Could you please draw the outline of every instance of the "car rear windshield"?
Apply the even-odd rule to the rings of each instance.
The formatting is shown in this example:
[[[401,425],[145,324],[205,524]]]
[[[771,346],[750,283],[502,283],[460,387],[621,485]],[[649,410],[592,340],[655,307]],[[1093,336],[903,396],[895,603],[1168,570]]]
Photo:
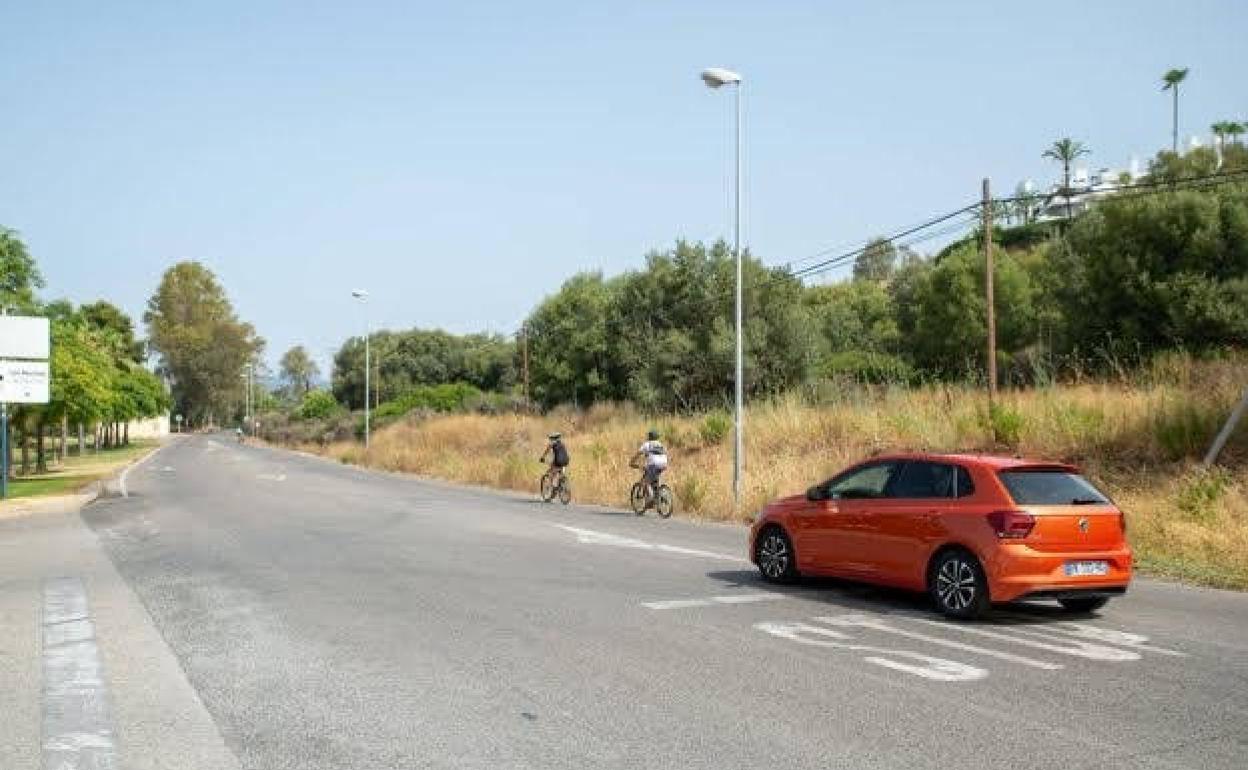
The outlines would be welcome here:
[[[1015,503],[1019,505],[1088,505],[1109,503],[1108,498],[1079,474],[1059,469],[1016,469],[999,472],[999,475]]]

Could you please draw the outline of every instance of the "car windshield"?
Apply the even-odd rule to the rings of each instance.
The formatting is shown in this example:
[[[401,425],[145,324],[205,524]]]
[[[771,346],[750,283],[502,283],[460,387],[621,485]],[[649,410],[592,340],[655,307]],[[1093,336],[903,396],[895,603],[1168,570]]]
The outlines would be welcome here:
[[[1020,505],[1085,505],[1110,503],[1109,499],[1080,474],[1060,469],[1017,469],[999,472],[1000,477],[1014,502]]]

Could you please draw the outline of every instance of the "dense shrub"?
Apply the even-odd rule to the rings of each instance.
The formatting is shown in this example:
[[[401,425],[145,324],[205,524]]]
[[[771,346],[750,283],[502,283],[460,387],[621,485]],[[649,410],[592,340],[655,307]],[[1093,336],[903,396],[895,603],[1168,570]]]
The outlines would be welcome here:
[[[323,419],[343,410],[330,392],[322,390],[313,390],[306,393],[296,412],[297,417],[304,420]]]

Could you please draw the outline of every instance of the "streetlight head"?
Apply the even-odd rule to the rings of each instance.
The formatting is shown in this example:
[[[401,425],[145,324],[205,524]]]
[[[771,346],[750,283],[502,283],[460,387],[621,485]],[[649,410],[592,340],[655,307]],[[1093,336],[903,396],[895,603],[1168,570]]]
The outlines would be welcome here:
[[[708,87],[715,89],[725,85],[738,84],[741,82],[741,76],[738,74],[729,70],[721,68],[709,68],[704,70],[701,74],[702,79]]]
[[[357,290],[352,290],[351,294],[354,298],[359,299],[365,299],[368,295],[368,291],[361,289],[355,289]]]

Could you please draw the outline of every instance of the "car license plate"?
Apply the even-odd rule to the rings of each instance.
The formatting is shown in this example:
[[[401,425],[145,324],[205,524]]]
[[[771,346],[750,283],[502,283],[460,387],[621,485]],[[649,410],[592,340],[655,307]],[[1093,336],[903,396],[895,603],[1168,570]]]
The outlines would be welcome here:
[[[1064,565],[1065,575],[1070,577],[1079,576],[1105,576],[1108,572],[1108,562],[1104,561],[1076,561],[1072,562],[1068,562]]]

